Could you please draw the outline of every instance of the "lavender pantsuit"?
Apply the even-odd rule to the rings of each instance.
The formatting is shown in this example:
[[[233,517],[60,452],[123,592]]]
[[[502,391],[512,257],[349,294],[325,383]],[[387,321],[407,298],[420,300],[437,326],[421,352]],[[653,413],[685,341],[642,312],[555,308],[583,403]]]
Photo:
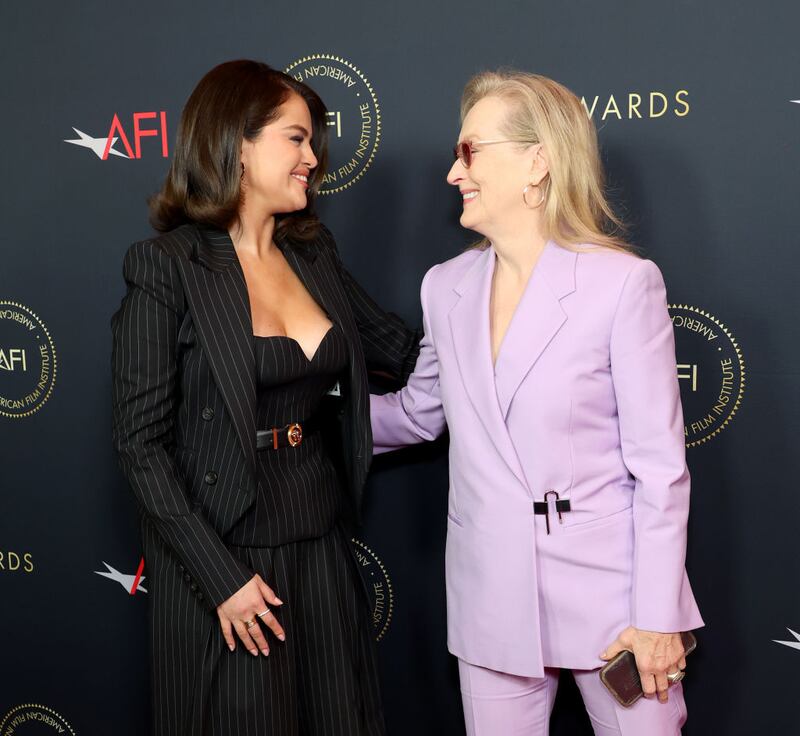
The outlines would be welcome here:
[[[496,255],[493,248],[468,251],[428,271],[421,290],[425,335],[414,373],[403,391],[370,398],[375,452],[383,452],[434,438],[450,429],[450,480],[446,561],[449,651],[465,662],[504,673],[541,679],[547,666],[592,671],[603,664],[598,655],[629,625],[651,631],[676,632],[703,626],[684,568],[690,483],[685,460],[684,437],[673,335],[661,273],[650,260],[589,246],[576,253],[549,242],[540,256],[492,366],[488,305]],[[533,514],[533,505],[551,489],[572,503],[560,522],[551,508],[549,536],[543,516]]]
[[[544,736],[549,733],[549,721],[555,698],[559,675],[559,669],[546,668],[544,678],[527,678],[486,669],[458,660],[467,736]],[[573,670],[573,675],[579,689],[596,736],[677,736],[686,720],[686,709],[681,684],[673,685],[669,691],[669,701],[663,705],[656,699],[641,699],[630,708],[621,707],[608,693],[600,681],[596,670]]]

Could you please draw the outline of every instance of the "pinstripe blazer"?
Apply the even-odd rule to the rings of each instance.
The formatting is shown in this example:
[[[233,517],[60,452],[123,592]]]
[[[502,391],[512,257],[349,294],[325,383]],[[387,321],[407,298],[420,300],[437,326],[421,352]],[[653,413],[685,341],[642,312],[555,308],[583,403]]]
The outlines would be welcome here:
[[[178,559],[180,568],[198,596],[215,608],[251,579],[253,573],[229,552],[224,541],[225,534],[246,515],[256,499],[256,388],[252,322],[245,278],[228,233],[186,224],[169,233],[132,245],[123,262],[127,293],[113,320],[113,440],[141,510],[146,532],[154,530]],[[413,369],[418,352],[419,334],[407,328],[399,317],[382,311],[343,268],[332,235],[324,227],[315,241],[303,244],[277,239],[286,259],[315,300],[341,328],[349,345],[349,372],[341,383],[342,401],[338,416],[343,447],[343,470],[356,518],[362,489],[372,456],[367,366],[404,381]]]

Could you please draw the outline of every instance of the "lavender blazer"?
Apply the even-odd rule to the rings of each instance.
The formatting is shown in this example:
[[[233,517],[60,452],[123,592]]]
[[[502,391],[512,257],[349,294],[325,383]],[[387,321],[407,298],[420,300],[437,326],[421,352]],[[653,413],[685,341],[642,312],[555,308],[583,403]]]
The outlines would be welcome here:
[[[446,557],[448,647],[453,654],[473,664],[512,674],[541,677],[545,666],[590,669],[603,665],[599,655],[627,625],[653,631],[676,632],[703,626],[685,571],[686,533],[690,491],[673,335],[662,276],[653,262],[599,248],[578,253],[547,243],[509,326],[494,368],[490,357],[489,296],[495,261],[494,249],[468,251],[429,270],[421,287],[425,335],[414,373],[402,392],[371,397],[371,416],[376,454],[433,438],[450,429],[450,479]],[[533,501],[541,501],[549,489],[570,500],[572,510],[559,519],[551,512],[548,535],[544,516],[533,514]]]

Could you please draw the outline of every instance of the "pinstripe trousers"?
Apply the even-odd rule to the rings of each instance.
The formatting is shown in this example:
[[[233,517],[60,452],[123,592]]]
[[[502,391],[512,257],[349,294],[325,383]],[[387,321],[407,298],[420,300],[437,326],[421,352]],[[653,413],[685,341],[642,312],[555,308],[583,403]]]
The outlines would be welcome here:
[[[273,640],[269,657],[253,657],[240,646],[235,653],[224,651],[218,660],[213,691],[206,720],[208,735],[246,734],[248,725],[259,723],[267,727],[262,733],[287,735],[378,736],[384,733],[374,642],[365,595],[345,545],[350,543],[338,527],[322,538],[286,544],[275,548],[232,548],[252,569],[260,571],[288,601],[277,612],[288,638],[284,644]],[[362,613],[356,620],[344,615],[353,611]]]
[[[385,732],[378,681],[377,660],[366,592],[345,532],[338,526],[322,537],[271,547],[230,547],[232,553],[252,570],[260,573],[287,602],[274,610],[286,632],[286,642],[278,642],[270,632],[264,632],[270,642],[270,657],[252,656],[239,641],[234,652],[229,652],[222,636],[217,616],[199,603],[168,557],[169,553],[156,536],[145,537],[150,577],[151,615],[152,688],[155,694],[154,736],[326,736],[382,736]],[[173,677],[178,671],[186,681]]]

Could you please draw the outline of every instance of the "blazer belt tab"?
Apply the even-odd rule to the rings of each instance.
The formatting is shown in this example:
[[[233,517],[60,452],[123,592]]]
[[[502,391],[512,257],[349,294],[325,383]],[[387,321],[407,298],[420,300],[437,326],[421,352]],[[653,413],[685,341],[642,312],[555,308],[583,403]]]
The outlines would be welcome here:
[[[570,499],[560,499],[557,491],[553,490],[548,490],[544,495],[544,501],[533,501],[533,510],[535,515],[545,515],[547,535],[550,535],[549,508],[549,495],[555,495],[555,509],[558,515],[559,523],[563,523],[562,513],[571,511]]]

